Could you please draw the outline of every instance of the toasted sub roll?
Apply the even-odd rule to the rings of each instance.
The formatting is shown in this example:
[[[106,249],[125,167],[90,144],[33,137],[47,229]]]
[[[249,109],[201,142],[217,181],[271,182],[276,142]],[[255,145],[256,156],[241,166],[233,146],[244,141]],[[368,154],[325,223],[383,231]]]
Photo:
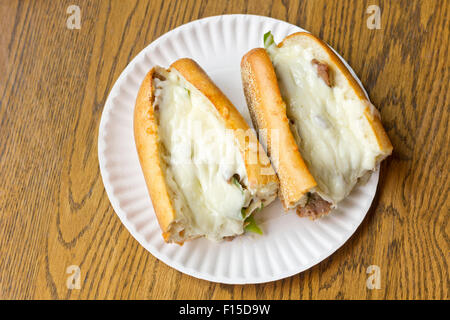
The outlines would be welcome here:
[[[228,99],[215,85],[197,63],[189,59],[180,59],[172,64],[167,70],[160,67],[154,67],[145,77],[138,93],[134,114],[134,136],[141,166],[156,215],[166,242],[175,242],[181,244],[185,241],[204,236],[212,240],[229,239],[243,233],[246,228],[258,228],[254,225],[253,214],[277,198],[278,180],[267,156],[243,118]]]
[[[249,51],[243,58],[241,64],[241,72],[244,91],[254,126],[260,130],[265,129],[268,133],[259,140],[265,146],[280,181],[279,195],[285,210],[296,208],[299,216],[307,216],[313,219],[329,213],[331,209],[347,196],[358,182],[365,182],[381,161],[391,154],[393,148],[380,120],[380,115],[354,77],[332,50],[323,42],[309,33],[299,32],[286,37],[280,44],[276,45],[271,34],[267,33],[264,38],[265,49],[259,48]]]

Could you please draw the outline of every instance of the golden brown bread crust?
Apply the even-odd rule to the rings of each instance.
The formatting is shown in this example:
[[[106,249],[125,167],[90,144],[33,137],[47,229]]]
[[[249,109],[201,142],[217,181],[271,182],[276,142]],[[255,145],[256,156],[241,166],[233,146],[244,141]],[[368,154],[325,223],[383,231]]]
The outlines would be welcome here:
[[[338,69],[355,92],[359,99],[366,100],[369,104],[370,102],[363,89],[342,61],[325,42],[311,34],[306,32],[297,32],[286,37],[283,41],[278,44],[280,48],[290,41],[310,41],[310,44],[318,46],[326,53],[327,62],[332,64],[334,69]],[[393,147],[387,134],[382,125],[381,120],[378,114],[373,112],[368,105],[364,112],[369,123],[370,124],[375,135],[380,149],[385,156],[386,157],[392,153]]]
[[[168,241],[170,237],[169,226],[175,219],[175,212],[164,175],[163,164],[160,157],[161,152],[158,140],[158,128],[154,113],[153,101],[154,103],[153,77],[156,70],[153,68],[146,76],[142,83],[137,96],[134,114],[134,136],[140,162],[147,186],[152,202],[164,239]]]
[[[158,124],[155,116],[154,101],[155,101],[153,80],[156,72],[154,67],[146,76],[142,83],[137,96],[134,114],[134,135],[139,158],[147,186],[163,236],[166,242],[171,242],[172,233],[171,224],[176,220],[176,212],[171,197],[171,192],[165,181],[164,164],[160,156],[162,152],[158,136]],[[214,84],[203,70],[192,59],[180,59],[172,64],[170,68],[177,70],[182,76],[210,100],[224,120],[228,129],[240,129],[245,132],[249,127],[240,114],[226,97]],[[249,189],[256,189],[271,183],[278,184],[278,180],[265,153],[259,154],[261,161],[252,164],[250,160],[257,158],[257,152],[246,146],[244,135],[237,132],[236,135],[242,155],[243,154],[249,182]],[[257,142],[256,136],[252,133],[254,137],[249,139]],[[261,171],[261,167],[265,168],[264,175]],[[268,164],[262,167],[261,163]]]
[[[266,137],[260,136],[267,148],[267,152],[271,158],[280,182],[279,195],[285,210],[296,206],[309,190],[317,185],[301,156],[294,138],[289,127],[289,123],[286,113],[286,106],[281,96],[273,66],[265,49],[259,48],[250,51],[243,58],[241,64],[241,72],[244,90],[249,110],[254,124],[259,130],[266,129],[267,133]],[[278,133],[278,139],[275,138]]]

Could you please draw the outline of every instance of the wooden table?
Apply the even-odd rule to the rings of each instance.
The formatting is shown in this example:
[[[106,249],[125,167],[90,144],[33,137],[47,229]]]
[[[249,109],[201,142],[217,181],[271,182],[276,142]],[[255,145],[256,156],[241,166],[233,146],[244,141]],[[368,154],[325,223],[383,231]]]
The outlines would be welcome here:
[[[387,299],[406,298],[449,299],[449,294],[449,80],[449,1],[279,1],[89,1],[71,0],[67,1],[0,1],[0,18],[0,295],[1,299],[198,299]],[[180,25],[202,17],[232,13],[247,13],[274,17],[300,26],[325,40],[347,60],[362,80],[373,102],[380,109],[384,124],[394,146],[394,153],[383,165],[377,196],[365,220],[348,242],[330,257],[306,272],[277,282],[255,285],[222,285],[196,279],[178,272],[156,259],[135,241],[116,216],[105,192],[100,175],[97,154],[98,125],[106,97],[119,75],[132,58],[157,37]],[[70,15],[66,11],[71,4],[80,6],[81,29],[68,29],[66,22]],[[381,289],[369,289],[367,269],[371,264],[379,267]],[[68,289],[67,283],[71,265],[80,266],[80,288]],[[369,29],[367,25],[374,22],[373,13],[366,13],[367,6],[377,4],[381,10],[380,29]]]

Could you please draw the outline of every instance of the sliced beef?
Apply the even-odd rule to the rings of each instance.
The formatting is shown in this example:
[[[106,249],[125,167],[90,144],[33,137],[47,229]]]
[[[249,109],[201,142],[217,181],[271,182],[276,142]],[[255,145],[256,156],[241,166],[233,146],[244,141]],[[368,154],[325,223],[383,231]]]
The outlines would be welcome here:
[[[322,78],[325,83],[330,87],[334,86],[333,85],[332,80],[331,71],[328,65],[324,63],[320,62],[316,59],[312,59],[311,63],[317,66],[317,70],[318,76]]]
[[[320,217],[329,213],[331,209],[331,204],[323,199],[318,195],[318,194],[314,193],[310,195],[306,204],[304,207],[297,207],[297,214],[301,217],[309,217],[314,220]]]
[[[222,239],[226,241],[231,241],[235,239],[236,236],[227,236]]]

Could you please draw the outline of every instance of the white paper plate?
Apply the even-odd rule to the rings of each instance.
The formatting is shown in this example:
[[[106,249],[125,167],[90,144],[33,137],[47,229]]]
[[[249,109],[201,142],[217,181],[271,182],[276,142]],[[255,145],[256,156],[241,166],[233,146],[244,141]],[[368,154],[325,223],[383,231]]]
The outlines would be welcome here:
[[[328,216],[316,221],[298,217],[294,212],[284,213],[278,200],[263,210],[256,218],[264,232],[263,236],[245,235],[228,242],[215,243],[202,238],[186,243],[182,246],[164,243],[139,164],[133,136],[132,124],[135,99],[141,82],[148,71],[155,65],[166,67],[179,58],[190,57],[198,62],[230,99],[251,125],[249,114],[245,103],[240,74],[240,60],[247,51],[256,47],[261,47],[264,33],[271,30],[277,42],[281,41],[285,36],[303,29],[285,22],[266,17],[247,15],[226,15],[197,20],[179,27],[160,37],[139,53],[124,70],[110,92],[101,119],[98,146],[100,168],[105,188],[114,209],[122,222],[139,243],[156,257],[173,268],[195,277],[216,282],[235,284],[259,283],[277,280],[299,273],[315,265],[335,252],[354,232],[363,220],[375,195],[379,172],[374,173],[366,185],[359,187]]]

